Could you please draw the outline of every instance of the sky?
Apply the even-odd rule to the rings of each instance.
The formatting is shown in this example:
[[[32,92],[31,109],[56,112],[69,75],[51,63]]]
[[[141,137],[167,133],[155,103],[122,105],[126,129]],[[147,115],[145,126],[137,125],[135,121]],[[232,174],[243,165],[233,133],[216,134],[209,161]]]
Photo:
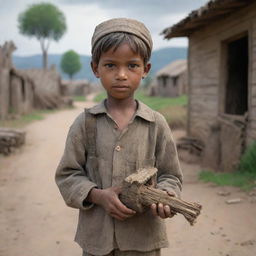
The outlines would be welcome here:
[[[62,54],[71,49],[81,54],[90,55],[90,42],[95,26],[104,21],[111,18],[125,17],[137,19],[143,22],[151,32],[154,44],[153,50],[165,47],[178,46],[178,47],[187,46],[187,38],[177,38],[165,41],[160,33],[167,27],[171,26],[187,16],[193,10],[197,9],[209,1],[207,0],[116,0],[46,0],[45,2],[50,2],[57,6],[64,14],[66,18],[67,30],[63,37],[57,42],[52,41],[49,50],[49,54]],[[20,34],[18,30],[18,15],[25,10],[32,4],[41,3],[43,0],[0,0],[0,47],[6,41],[13,40],[17,48],[14,54],[21,56],[41,54],[41,50],[39,42],[34,38],[29,38]]]

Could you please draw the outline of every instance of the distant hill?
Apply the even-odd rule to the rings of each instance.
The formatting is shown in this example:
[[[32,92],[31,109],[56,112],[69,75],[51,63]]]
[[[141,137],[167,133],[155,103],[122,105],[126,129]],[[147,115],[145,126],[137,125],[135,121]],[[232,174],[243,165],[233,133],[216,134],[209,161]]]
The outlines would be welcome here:
[[[183,47],[169,47],[167,48],[162,48],[153,52],[151,59],[152,66],[151,73],[151,77],[156,72],[171,62],[178,59],[187,59],[187,48]],[[41,55],[35,55],[23,57],[13,55],[13,63],[16,68],[20,69],[41,68],[42,64],[42,59]],[[81,60],[82,64],[82,68],[79,73],[74,76],[74,79],[86,79],[90,81],[94,81],[96,80],[91,70],[90,65],[91,60],[90,56],[84,55],[80,55]],[[48,60],[49,66],[55,65],[59,72],[60,72],[63,79],[67,79],[69,77],[61,71],[60,66],[61,55],[53,54],[48,55]]]

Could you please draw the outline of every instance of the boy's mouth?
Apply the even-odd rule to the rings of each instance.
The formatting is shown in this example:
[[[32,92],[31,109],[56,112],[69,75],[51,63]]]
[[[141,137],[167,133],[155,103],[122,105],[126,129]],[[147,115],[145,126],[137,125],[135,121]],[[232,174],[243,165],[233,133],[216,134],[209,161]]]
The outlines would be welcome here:
[[[116,85],[111,87],[114,89],[117,90],[125,90],[129,89],[129,86],[127,85]]]

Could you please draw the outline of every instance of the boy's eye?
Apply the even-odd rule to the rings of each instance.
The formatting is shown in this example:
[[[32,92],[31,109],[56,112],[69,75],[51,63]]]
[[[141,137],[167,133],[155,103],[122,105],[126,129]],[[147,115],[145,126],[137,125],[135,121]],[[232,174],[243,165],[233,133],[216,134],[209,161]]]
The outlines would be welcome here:
[[[139,65],[134,63],[132,63],[127,66],[132,69],[139,67]]]
[[[114,64],[110,63],[108,63],[104,65],[105,67],[112,68],[114,67]]]

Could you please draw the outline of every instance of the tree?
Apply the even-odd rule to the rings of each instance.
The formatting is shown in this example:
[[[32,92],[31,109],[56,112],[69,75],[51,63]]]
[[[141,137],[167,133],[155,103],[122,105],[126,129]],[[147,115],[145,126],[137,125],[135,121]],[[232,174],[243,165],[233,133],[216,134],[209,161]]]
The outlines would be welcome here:
[[[72,80],[73,75],[77,73],[81,68],[82,66],[80,61],[80,57],[75,51],[71,50],[65,52],[63,56],[62,55],[61,64],[61,68],[64,73],[68,74],[71,80]]]
[[[51,40],[57,41],[61,38],[66,31],[66,23],[64,14],[55,6],[49,3],[41,3],[39,4],[34,4],[29,7],[23,12],[19,15],[18,20],[18,26],[20,33],[29,37],[35,37],[40,43],[43,55],[43,67],[47,69],[48,63],[47,54]]]

